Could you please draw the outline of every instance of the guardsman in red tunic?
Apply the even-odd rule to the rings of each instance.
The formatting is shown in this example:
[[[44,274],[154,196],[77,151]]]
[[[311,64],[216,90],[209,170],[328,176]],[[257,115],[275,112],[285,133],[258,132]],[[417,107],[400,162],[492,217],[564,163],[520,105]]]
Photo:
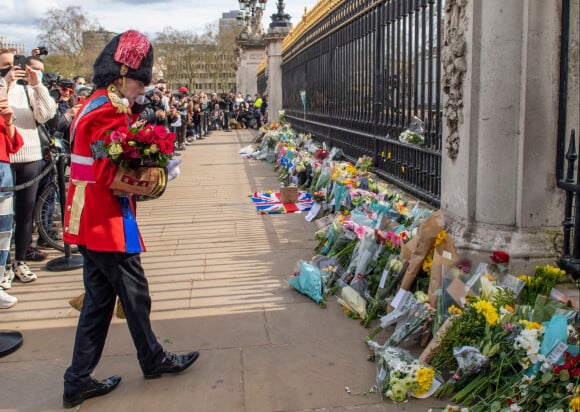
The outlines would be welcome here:
[[[148,285],[140,260],[140,253],[145,249],[135,219],[135,200],[133,195],[110,189],[120,168],[100,150],[107,131],[130,126],[135,117],[131,109],[137,99],[144,95],[144,87],[152,81],[153,49],[149,40],[141,33],[131,30],[114,37],[95,60],[93,81],[96,90],[75,118],[71,127],[72,150],[70,183],[65,214],[64,241],[77,245],[84,259],[83,275],[85,295],[78,323],[71,364],[64,374],[63,407],[70,408],[79,405],[86,399],[107,394],[117,386],[122,377],[115,375],[100,381],[93,378],[92,373],[100,360],[118,295],[123,308],[141,368],[146,379],[157,378],[166,373],[178,373],[192,365],[200,354],[195,351],[182,355],[164,351],[151,328],[150,317],[151,302]]]

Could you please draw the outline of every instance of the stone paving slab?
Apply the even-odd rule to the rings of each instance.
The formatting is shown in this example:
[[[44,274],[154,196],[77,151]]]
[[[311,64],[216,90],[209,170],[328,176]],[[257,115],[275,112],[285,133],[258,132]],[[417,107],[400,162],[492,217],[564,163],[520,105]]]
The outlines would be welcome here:
[[[236,130],[232,133],[215,132],[207,139],[195,142],[182,153],[181,176],[171,183],[162,199],[138,204],[138,220],[148,251],[141,256],[151,289],[153,328],[161,343],[169,350],[180,352],[196,349],[202,354],[195,365],[183,374],[150,381],[142,379],[132,342],[124,320],[113,318],[102,360],[94,375],[99,378],[121,373],[123,379],[118,388],[107,396],[86,401],[76,410],[85,411],[197,411],[203,412],[338,411],[424,411],[447,402],[433,400],[413,400],[398,406],[376,394],[360,395],[375,383],[375,366],[366,360],[369,352],[363,339],[369,331],[347,317],[332,297],[325,310],[287,285],[287,278],[301,258],[308,260],[314,255],[316,225],[304,219],[304,214],[258,215],[248,196],[253,191],[273,190],[279,185],[272,164],[242,158],[236,152],[254,139],[253,131]],[[24,337],[24,344],[18,351],[0,359],[0,411],[61,411],[62,377],[70,359],[78,314],[67,302],[83,291],[81,269],[57,273],[46,271],[44,263],[30,263],[40,279],[30,284],[15,283],[10,292],[20,300],[12,309],[0,311],[0,329],[20,330]],[[50,250],[50,259],[61,257],[62,253]]]

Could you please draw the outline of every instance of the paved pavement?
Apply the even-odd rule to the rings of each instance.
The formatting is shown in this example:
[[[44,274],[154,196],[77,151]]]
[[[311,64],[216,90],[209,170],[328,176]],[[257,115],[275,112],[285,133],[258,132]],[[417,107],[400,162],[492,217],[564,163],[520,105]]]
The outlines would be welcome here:
[[[272,164],[240,158],[237,151],[251,143],[255,134],[247,130],[236,130],[231,133],[215,132],[204,140],[194,142],[182,155],[181,177],[172,182],[161,200],[139,203],[138,218],[148,251],[141,256],[149,280],[153,303],[151,316],[154,329],[166,350],[181,352],[196,349],[202,354],[192,368],[179,375],[146,381],[142,377],[128,330],[123,320],[114,319],[101,362],[94,375],[99,379],[118,373],[124,378],[115,391],[106,396],[85,401],[78,409],[82,411],[171,411],[228,412],[318,411],[427,411],[430,407],[446,405],[437,399],[415,400],[397,406],[375,393],[361,395],[375,384],[375,365],[366,359],[370,352],[363,340],[368,332],[358,322],[347,317],[332,297],[326,310],[293,290],[286,281],[299,259],[309,259],[313,256],[315,224],[304,220],[305,214],[257,215],[248,196],[252,191],[277,188],[277,179]],[[0,311],[0,329],[20,330],[24,337],[24,345],[13,354],[0,358],[0,411],[52,411],[61,409],[63,372],[69,363],[78,313],[68,305],[68,300],[83,291],[81,271],[51,272],[45,270],[42,263],[30,263],[40,279],[30,284],[15,283],[10,292],[20,300],[12,309]],[[51,250],[51,259],[63,256]]]

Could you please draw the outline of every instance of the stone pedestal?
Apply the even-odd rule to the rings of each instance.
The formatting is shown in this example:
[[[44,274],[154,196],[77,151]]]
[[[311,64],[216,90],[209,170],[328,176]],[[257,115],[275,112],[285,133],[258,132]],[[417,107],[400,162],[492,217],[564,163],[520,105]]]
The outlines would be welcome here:
[[[258,38],[246,39],[238,39],[238,58],[237,81],[237,91],[243,94],[244,96],[248,94],[254,98],[254,96],[257,92],[257,70],[265,56],[265,50],[266,44],[259,36]]]
[[[486,260],[493,250],[503,250],[512,256],[511,271],[526,270],[538,263],[554,263],[559,256],[558,247],[564,210],[563,193],[556,185],[555,171],[558,105],[560,27],[559,3],[534,0],[525,2],[497,0],[474,0],[466,2],[450,0],[445,15],[452,27],[445,26],[444,40],[450,47],[441,51],[445,74],[452,80],[444,98],[446,104],[453,98],[457,104],[446,105],[446,119],[458,118],[456,125],[447,122],[444,134],[449,144],[449,136],[455,132],[454,150],[443,151],[441,210],[445,213],[447,225],[461,255],[479,257],[479,261]],[[579,113],[577,104],[568,108],[568,113]]]

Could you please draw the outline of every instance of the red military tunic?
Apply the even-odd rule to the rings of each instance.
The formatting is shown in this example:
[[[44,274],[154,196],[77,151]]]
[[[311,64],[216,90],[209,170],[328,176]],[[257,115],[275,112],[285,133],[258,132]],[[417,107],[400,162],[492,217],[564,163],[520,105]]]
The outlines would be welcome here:
[[[109,188],[119,167],[106,158],[95,159],[91,150],[91,143],[104,139],[106,131],[128,126],[132,118],[126,113],[119,113],[117,109],[111,102],[107,90],[99,89],[91,95],[71,125],[71,138],[72,146],[70,183],[66,203],[63,240],[70,244],[83,245],[90,250],[108,252],[136,252],[145,251],[144,243],[134,220],[136,203],[132,196],[125,200],[132,213],[129,223],[126,212],[124,217],[120,198]]]

